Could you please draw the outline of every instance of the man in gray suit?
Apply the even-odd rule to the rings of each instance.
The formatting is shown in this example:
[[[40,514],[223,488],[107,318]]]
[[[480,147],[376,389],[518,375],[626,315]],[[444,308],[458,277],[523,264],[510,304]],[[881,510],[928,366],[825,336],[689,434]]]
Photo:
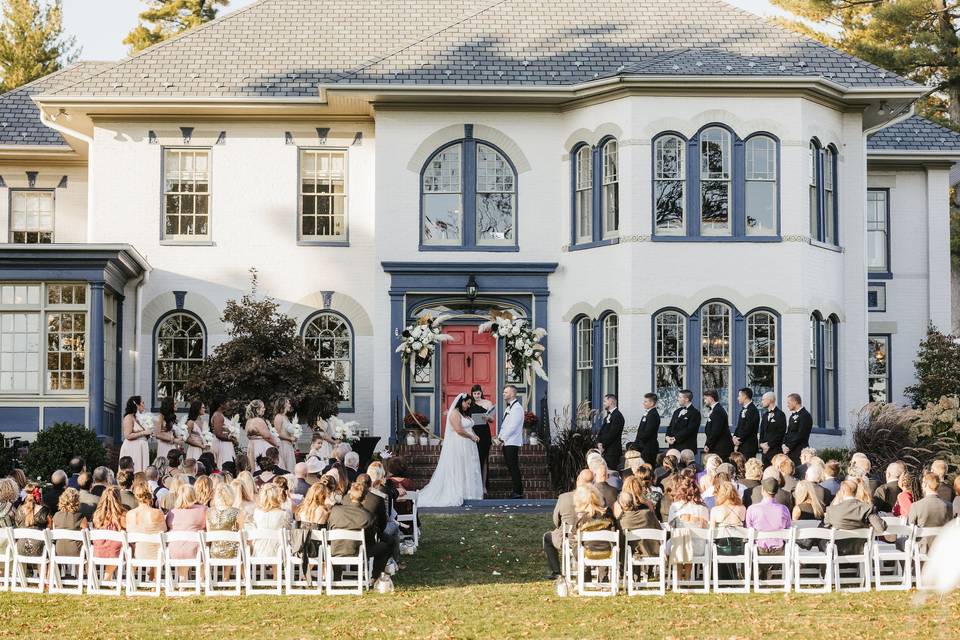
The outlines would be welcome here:
[[[953,516],[951,504],[944,501],[939,495],[940,485],[940,479],[937,474],[928,472],[923,475],[922,489],[924,497],[920,500],[914,502],[910,508],[907,524],[922,527],[940,527],[946,525]],[[920,541],[926,547],[927,538]],[[921,549],[922,553],[926,551],[925,547]]]
[[[364,532],[367,555],[374,559],[372,579],[379,578],[385,567],[390,556],[391,548],[387,542],[378,539],[376,517],[362,506],[367,493],[366,487],[363,481],[357,481],[352,484],[344,501],[331,509],[327,524],[329,530],[341,529]],[[343,540],[332,542],[331,549],[334,556],[355,556],[358,552],[359,542]]]
[[[847,531],[871,527],[877,532],[882,532],[886,530],[886,524],[876,511],[872,504],[866,504],[856,498],[857,488],[857,482],[852,480],[846,480],[841,483],[837,496],[837,502],[826,508],[824,515],[824,525],[834,529]],[[849,555],[859,553],[863,547],[863,542],[858,540],[837,540],[836,547],[839,555]]]
[[[543,537],[543,546],[550,573],[549,579],[556,579],[561,573],[561,564],[559,554],[563,544],[563,533],[564,525],[575,526],[577,517],[574,507],[574,490],[560,494],[557,500],[553,514],[554,529],[545,533]],[[589,486],[593,483],[594,475],[588,468],[579,473],[576,482],[576,487]]]

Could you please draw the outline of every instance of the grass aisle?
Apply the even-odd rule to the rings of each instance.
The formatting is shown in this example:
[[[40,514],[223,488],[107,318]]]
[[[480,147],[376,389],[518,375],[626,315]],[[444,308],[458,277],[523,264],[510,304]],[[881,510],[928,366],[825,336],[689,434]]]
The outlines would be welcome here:
[[[551,584],[541,580],[545,567],[539,540],[549,525],[546,515],[487,515],[425,516],[425,539],[417,556],[404,558],[409,565],[396,578],[397,593],[385,597],[373,592],[362,597],[337,597],[145,598],[78,597],[0,593],[0,638],[233,638],[278,640],[288,638],[481,638],[521,637],[538,638],[770,638],[806,640],[843,637],[950,639],[960,637],[960,594],[918,609],[911,606],[912,594],[894,592],[822,596],[772,595],[689,595],[604,599],[556,598]]]

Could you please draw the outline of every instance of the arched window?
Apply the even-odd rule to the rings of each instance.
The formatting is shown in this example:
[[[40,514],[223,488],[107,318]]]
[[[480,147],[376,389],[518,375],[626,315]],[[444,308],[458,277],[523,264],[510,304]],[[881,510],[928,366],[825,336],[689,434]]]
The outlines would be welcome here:
[[[817,141],[813,140],[809,143],[808,152],[809,213],[810,221],[810,237],[817,240],[822,238],[821,215],[821,208],[819,195],[820,191],[820,147]]]
[[[777,149],[775,140],[765,135],[757,135],[748,139],[745,146],[745,231],[747,235],[773,235],[777,233]]]
[[[575,174],[576,178],[575,189],[575,211],[576,239],[577,243],[586,243],[592,241],[593,235],[593,172],[592,151],[590,145],[583,145],[575,152]]]
[[[832,245],[838,245],[837,228],[837,222],[836,177],[836,161],[837,155],[835,147],[831,144],[823,152],[824,165],[823,172],[824,196],[823,205],[824,209],[823,222],[823,241]]]
[[[154,393],[153,404],[157,407],[164,398],[172,397],[178,408],[185,408],[189,400],[183,395],[183,390],[192,370],[205,360],[205,329],[197,317],[185,312],[174,312],[161,319],[155,330],[154,349]]]
[[[710,127],[701,132],[699,139],[700,159],[701,231],[702,235],[730,235],[732,230],[731,223],[731,140],[729,131],[719,127]]]
[[[331,312],[321,312],[311,317],[304,326],[303,341],[313,354],[320,372],[340,387],[341,393],[341,406],[347,407],[352,405],[353,368],[353,333],[349,324],[341,315]]]
[[[686,142],[678,136],[670,134],[659,137],[655,142],[654,161],[654,204],[656,233],[660,235],[683,235],[685,231],[686,188],[684,151]]]
[[[767,311],[755,311],[747,316],[746,323],[746,385],[752,389],[755,398],[759,400],[764,393],[777,390],[777,382],[778,348],[777,319],[775,315]]]
[[[810,377],[809,410],[812,416],[813,423],[816,427],[822,425],[822,415],[820,411],[820,400],[821,328],[822,320],[818,313],[814,312],[810,319],[810,353],[809,357]]]
[[[664,415],[669,415],[676,408],[678,392],[686,386],[686,340],[687,318],[677,311],[667,310],[655,315],[655,338],[654,381],[655,391],[659,396]]]
[[[517,177],[515,168],[506,156],[491,144],[471,138],[467,138],[444,146],[432,155],[423,168],[421,182],[421,200],[422,216],[421,249],[458,247],[463,249],[504,250],[516,250]]]
[[[609,139],[602,145],[602,188],[603,238],[609,238],[615,236],[619,229],[619,185],[618,180],[619,172],[618,143],[616,139]]]
[[[618,369],[619,360],[618,341],[619,336],[618,329],[618,316],[612,313],[605,316],[602,323],[603,341],[603,382],[602,395],[610,394],[617,395],[619,374]]]
[[[831,316],[824,322],[823,343],[824,381],[824,426],[829,429],[839,428],[838,417],[838,400],[837,396],[838,390],[838,379],[836,373],[838,320],[835,316]]]
[[[590,318],[583,317],[575,322],[575,400],[578,408],[583,402],[593,403],[593,355],[594,351],[593,338],[593,324]]]
[[[730,395],[732,387],[732,357],[731,352],[732,314],[731,307],[719,302],[711,302],[702,307],[700,314],[701,336],[701,372],[702,384],[701,393],[713,389],[720,394],[719,402],[724,406],[730,406]]]

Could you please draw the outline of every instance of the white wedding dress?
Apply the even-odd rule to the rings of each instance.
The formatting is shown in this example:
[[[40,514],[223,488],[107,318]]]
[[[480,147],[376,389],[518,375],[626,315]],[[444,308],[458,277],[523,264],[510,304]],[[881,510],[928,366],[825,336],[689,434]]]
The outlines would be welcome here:
[[[437,466],[428,484],[419,492],[418,507],[452,507],[462,505],[465,500],[478,500],[483,498],[483,484],[478,449],[475,442],[458,434],[450,424],[450,415],[457,405],[456,400],[447,415],[445,434],[439,459]],[[462,428],[467,434],[472,435],[473,421],[469,416],[460,416]]]

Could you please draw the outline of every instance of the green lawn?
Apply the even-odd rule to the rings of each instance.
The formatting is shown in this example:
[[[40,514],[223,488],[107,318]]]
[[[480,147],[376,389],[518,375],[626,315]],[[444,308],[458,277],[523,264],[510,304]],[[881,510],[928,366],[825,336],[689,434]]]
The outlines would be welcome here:
[[[407,558],[407,567],[396,577],[397,593],[384,596],[374,593],[359,597],[336,597],[144,598],[78,597],[0,593],[0,638],[41,638],[50,639],[143,637],[208,638],[215,640],[234,638],[442,638],[452,637],[649,638],[763,638],[810,640],[901,638],[950,639],[960,637],[960,594],[915,609],[910,592],[818,595],[668,595],[664,597],[556,598],[551,583],[542,580],[544,561],[538,544],[549,523],[547,516],[499,515],[425,516],[425,538],[417,556]]]

